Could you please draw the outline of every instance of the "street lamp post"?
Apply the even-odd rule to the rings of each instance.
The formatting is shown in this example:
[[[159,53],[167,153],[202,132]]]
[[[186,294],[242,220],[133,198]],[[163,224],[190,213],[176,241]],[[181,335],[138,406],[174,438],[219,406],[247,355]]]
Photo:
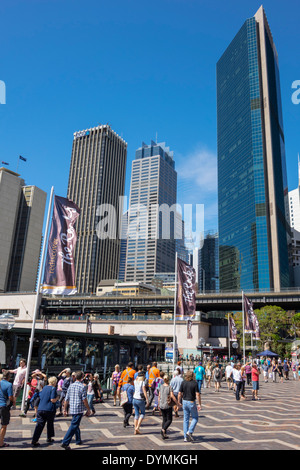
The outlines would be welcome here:
[[[205,344],[205,339],[201,337],[198,342],[198,348],[200,348],[200,357],[202,361],[203,352],[202,350]]]

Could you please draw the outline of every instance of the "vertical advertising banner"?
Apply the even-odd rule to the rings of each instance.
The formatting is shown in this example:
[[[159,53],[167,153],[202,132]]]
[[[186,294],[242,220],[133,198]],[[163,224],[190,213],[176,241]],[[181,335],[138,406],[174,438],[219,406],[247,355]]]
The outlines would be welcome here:
[[[235,323],[235,322],[232,316],[229,316],[229,321],[230,337],[230,341],[237,341],[237,329]]]
[[[54,204],[52,222],[49,238],[45,266],[44,279],[42,287],[42,294],[71,295],[77,292],[75,284],[75,268],[73,255],[77,239],[77,235],[75,230],[74,225],[81,211],[74,202],[62,197],[54,196]]]
[[[254,339],[260,339],[260,332],[258,320],[256,314],[254,313],[252,301],[250,300],[244,295],[244,301],[245,323],[245,333],[252,333]]]
[[[196,310],[196,291],[195,287],[196,277],[196,273],[194,268],[178,258],[177,263],[177,285],[176,308],[176,318],[179,320],[191,320],[194,318]]]

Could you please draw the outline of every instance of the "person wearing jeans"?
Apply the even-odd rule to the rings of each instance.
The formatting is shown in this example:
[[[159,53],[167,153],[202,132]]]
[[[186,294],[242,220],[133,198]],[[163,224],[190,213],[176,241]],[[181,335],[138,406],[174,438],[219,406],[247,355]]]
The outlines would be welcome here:
[[[180,405],[182,402],[184,416],[183,425],[184,441],[187,442],[187,441],[194,442],[193,434],[198,420],[198,411],[201,410],[201,395],[199,392],[197,383],[194,379],[194,375],[192,371],[188,371],[185,375],[185,380],[181,383],[178,399]]]
[[[76,381],[69,386],[66,396],[64,404],[64,416],[68,415],[67,414],[67,408],[69,403],[69,410],[72,417],[71,423],[69,428],[66,434],[63,439],[61,447],[67,450],[71,449],[69,445],[71,441],[73,436],[75,435],[75,440],[77,445],[81,444],[80,424],[82,417],[85,412],[85,407],[87,410],[87,414],[88,416],[91,412],[87,399],[86,388],[82,381],[84,377],[84,373],[80,371],[76,373]]]
[[[140,427],[143,420],[145,416],[145,411],[146,407],[149,404],[145,386],[145,379],[144,372],[139,372],[137,378],[134,383],[133,405],[135,412],[135,418],[134,422],[135,428],[134,434],[140,434]]]

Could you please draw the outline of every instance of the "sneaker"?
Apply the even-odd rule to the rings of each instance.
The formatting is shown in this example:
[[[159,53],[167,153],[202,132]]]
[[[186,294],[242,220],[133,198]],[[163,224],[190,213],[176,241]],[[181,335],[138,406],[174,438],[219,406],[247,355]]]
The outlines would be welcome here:
[[[37,422],[37,418],[35,418],[30,421],[34,422]]]
[[[185,436],[184,441],[184,442],[188,442],[187,438]]]
[[[191,435],[188,431],[186,435],[189,442],[194,442],[194,437],[193,439],[192,433]]]

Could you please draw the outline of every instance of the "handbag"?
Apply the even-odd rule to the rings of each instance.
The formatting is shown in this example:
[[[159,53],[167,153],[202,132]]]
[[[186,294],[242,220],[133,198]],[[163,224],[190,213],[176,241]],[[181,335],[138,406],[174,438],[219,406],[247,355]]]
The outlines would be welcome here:
[[[121,391],[120,398],[120,405],[122,406],[128,402],[128,397],[126,389],[125,391]]]

